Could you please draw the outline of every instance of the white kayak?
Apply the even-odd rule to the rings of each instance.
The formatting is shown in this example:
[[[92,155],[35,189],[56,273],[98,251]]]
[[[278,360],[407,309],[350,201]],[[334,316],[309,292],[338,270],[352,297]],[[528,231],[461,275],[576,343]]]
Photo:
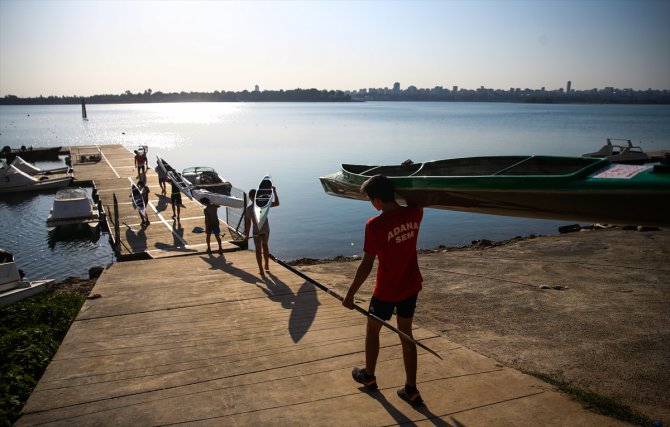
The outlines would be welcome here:
[[[142,215],[146,215],[145,214],[146,207],[140,190],[137,185],[132,181],[130,186],[131,190],[131,197],[133,201],[133,205]]]
[[[273,186],[271,178],[268,173],[260,182],[256,192],[254,203],[254,212],[256,219],[259,228],[263,226],[267,218],[270,209],[274,200],[274,193],[272,189]]]
[[[204,189],[194,189],[191,191],[194,198],[202,203],[202,198],[208,198],[211,204],[221,206],[225,206],[233,208],[244,208],[244,200],[239,198],[209,191]]]

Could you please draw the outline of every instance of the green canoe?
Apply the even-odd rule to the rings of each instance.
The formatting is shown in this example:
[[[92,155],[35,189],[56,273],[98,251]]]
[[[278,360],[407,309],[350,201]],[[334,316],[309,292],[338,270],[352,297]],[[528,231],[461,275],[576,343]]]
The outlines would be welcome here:
[[[538,156],[493,156],[452,159],[409,164],[380,166],[343,164],[340,172],[321,177],[320,181],[326,193],[336,196],[361,200],[368,200],[359,190],[362,183],[374,174],[384,174],[393,180],[398,197],[402,203],[449,210],[535,218],[622,224],[670,226],[670,175],[668,165],[657,163],[634,165],[612,163],[606,158]]]

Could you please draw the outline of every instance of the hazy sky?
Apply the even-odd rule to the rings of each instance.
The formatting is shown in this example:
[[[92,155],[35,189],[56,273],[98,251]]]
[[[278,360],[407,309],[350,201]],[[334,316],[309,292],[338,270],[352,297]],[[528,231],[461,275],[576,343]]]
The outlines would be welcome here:
[[[403,89],[412,84],[418,87],[506,88],[561,88],[571,79],[574,90],[613,87],[637,89],[670,89],[670,0],[590,0],[352,1],[122,1],[0,0],[0,96],[79,95],[134,93],[149,90],[166,92],[231,90],[252,90],[256,84],[263,90],[306,88],[347,90],[374,87],[390,87],[398,81]]]

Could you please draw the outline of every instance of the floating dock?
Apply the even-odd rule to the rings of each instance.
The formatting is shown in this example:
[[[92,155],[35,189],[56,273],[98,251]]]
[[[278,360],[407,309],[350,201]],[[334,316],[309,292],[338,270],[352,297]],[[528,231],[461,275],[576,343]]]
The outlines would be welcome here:
[[[75,184],[92,185],[104,211],[112,242],[119,260],[168,257],[206,252],[205,234],[192,231],[197,227],[204,228],[204,207],[198,202],[182,195],[180,222],[174,218],[170,200],[171,183],[166,183],[167,191],[163,196],[155,170],[151,166],[145,174],[146,182],[151,190],[147,210],[151,225],[142,228],[140,216],[132,203],[130,195],[130,182],[137,182],[138,174],[134,167],[134,153],[121,145],[103,145],[105,146],[76,147],[77,152],[70,155],[75,178]],[[236,250],[240,247],[227,242],[240,237],[232,234],[225,221],[221,220],[222,241],[226,250]],[[213,249],[217,248],[216,240],[212,237]]]

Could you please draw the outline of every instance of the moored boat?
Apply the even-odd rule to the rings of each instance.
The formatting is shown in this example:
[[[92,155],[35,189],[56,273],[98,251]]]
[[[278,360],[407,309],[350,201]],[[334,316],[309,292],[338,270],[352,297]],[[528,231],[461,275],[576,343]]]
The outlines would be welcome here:
[[[631,140],[625,139],[607,138],[606,144],[597,151],[595,152],[583,154],[582,157],[605,157],[613,163],[641,164],[649,162],[651,159],[649,155],[642,150],[640,146],[634,146]],[[621,141],[627,143],[613,143],[613,141]]]
[[[96,205],[85,190],[81,188],[66,188],[58,191],[55,196],[52,208],[46,222],[48,230],[52,230],[58,227],[83,225],[91,228],[95,228],[99,225],[100,215]]]
[[[48,279],[33,281],[29,281],[24,279],[22,274],[11,256],[11,258],[6,260],[0,260],[0,307],[8,305],[25,298],[47,290],[54,281],[53,279]],[[5,254],[9,254],[7,251],[1,250]]]
[[[72,180],[72,176],[68,174],[42,175],[31,176],[20,170],[10,164],[3,164],[0,168],[0,193],[12,193],[36,191],[50,190],[68,186]]]
[[[66,166],[58,168],[48,169],[41,169],[34,165],[26,161],[19,156],[17,156],[10,164],[30,176],[61,174],[70,173],[70,168]]]
[[[204,189],[212,192],[226,195],[230,195],[232,184],[226,180],[220,177],[214,168],[205,166],[199,166],[197,167],[190,167],[182,170],[182,176],[190,182],[197,189]]]
[[[52,147],[36,148],[23,146],[18,149],[12,149],[7,145],[0,150],[0,158],[5,158],[10,164],[16,156],[20,156],[25,160],[29,161],[46,160],[57,160],[60,154],[64,154],[62,151],[62,147]]]
[[[343,164],[340,172],[319,178],[326,193],[341,197],[363,200],[368,200],[359,190],[362,183],[374,174],[384,174],[392,180],[401,202],[427,207],[459,211],[533,218],[660,226],[670,226],[670,176],[660,164],[648,163],[641,165],[615,164],[605,158],[535,156],[491,156],[453,159],[397,165],[380,166]]]

